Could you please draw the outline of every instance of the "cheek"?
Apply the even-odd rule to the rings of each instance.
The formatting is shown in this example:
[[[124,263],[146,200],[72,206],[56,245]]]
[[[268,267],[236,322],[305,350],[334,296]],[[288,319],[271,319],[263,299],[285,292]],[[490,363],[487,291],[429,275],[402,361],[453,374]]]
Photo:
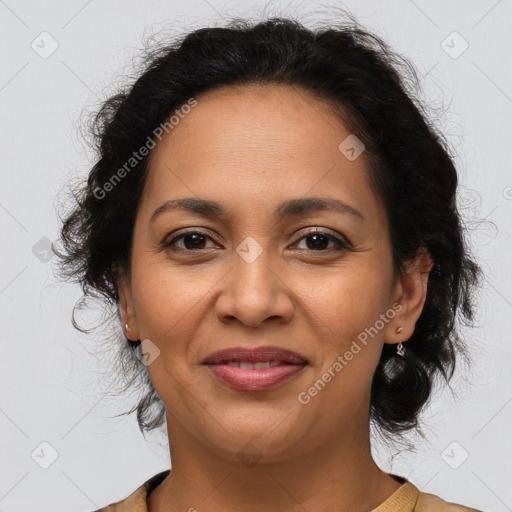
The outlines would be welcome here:
[[[179,339],[191,325],[197,325],[198,317],[202,302],[213,285],[201,274],[188,269],[175,269],[161,258],[157,261],[146,258],[139,258],[138,260],[134,259],[132,267],[132,281],[138,325],[142,336],[158,339],[161,343],[173,338]]]
[[[349,410],[367,394],[382,350],[382,331],[385,324],[381,319],[381,315],[386,313],[386,284],[383,279],[383,270],[376,265],[361,265],[356,268],[353,266],[341,268],[320,286],[313,287],[309,297],[309,306],[315,316],[321,320],[318,324],[326,334],[322,341],[322,356],[319,360],[318,377],[328,382],[329,391],[325,395],[325,399],[336,403],[342,402]]]
[[[349,337],[357,336],[360,332],[374,324],[379,317],[385,304],[386,292],[380,270],[366,266],[361,265],[357,268],[352,266],[329,272],[325,279],[316,280],[316,284],[308,280],[304,281],[300,295],[306,298],[308,306],[329,330],[332,335],[340,334],[345,341]]]
[[[141,340],[149,339],[158,348],[158,354],[147,368],[151,381],[158,394],[171,411],[178,406],[192,407],[188,392],[194,387],[187,361],[187,349],[200,321],[201,300],[210,287],[200,280],[190,279],[190,271],[177,271],[167,264],[147,258],[133,259],[132,270],[132,282],[138,326]]]

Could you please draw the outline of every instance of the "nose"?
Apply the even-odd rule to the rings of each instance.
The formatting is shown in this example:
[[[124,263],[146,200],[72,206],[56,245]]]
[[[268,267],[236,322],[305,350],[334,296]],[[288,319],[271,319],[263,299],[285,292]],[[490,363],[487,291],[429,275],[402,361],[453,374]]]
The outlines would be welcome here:
[[[287,283],[281,267],[265,249],[254,261],[247,261],[237,253],[233,254],[232,262],[233,266],[222,281],[222,287],[215,306],[217,316],[223,322],[233,322],[237,320],[250,327],[258,327],[264,322],[288,322],[294,316],[293,283]]]

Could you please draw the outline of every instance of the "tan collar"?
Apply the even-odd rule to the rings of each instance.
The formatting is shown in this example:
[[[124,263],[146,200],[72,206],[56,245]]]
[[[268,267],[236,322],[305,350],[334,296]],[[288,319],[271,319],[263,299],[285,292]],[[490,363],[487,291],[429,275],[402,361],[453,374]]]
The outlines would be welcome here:
[[[420,493],[416,486],[409,482],[406,482],[400,487],[387,499],[379,506],[370,512],[414,512]]]
[[[169,473],[169,469],[154,476],[139,487],[129,496],[123,500],[102,509],[97,512],[148,512],[147,503],[147,496]],[[384,502],[376,508],[370,512],[414,512],[420,492],[411,482],[406,482],[398,489]]]

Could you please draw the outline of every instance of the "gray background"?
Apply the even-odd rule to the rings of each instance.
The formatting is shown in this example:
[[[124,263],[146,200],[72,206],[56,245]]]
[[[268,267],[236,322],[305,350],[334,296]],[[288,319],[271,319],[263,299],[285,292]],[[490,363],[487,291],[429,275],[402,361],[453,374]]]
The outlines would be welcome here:
[[[106,399],[99,377],[102,368],[89,352],[94,353],[94,341],[75,331],[70,322],[71,307],[81,295],[78,286],[60,283],[52,274],[52,254],[47,252],[49,242],[59,237],[56,210],[65,198],[61,191],[69,180],[85,177],[93,157],[78,135],[81,110],[91,111],[112,92],[118,75],[129,70],[144,37],[168,26],[177,33],[204,25],[221,23],[224,16],[297,15],[307,26],[331,17],[328,5],[345,6],[366,26],[415,63],[434,116],[457,152],[457,162],[461,175],[460,201],[471,235],[471,243],[486,272],[475,329],[465,330],[475,363],[471,371],[460,367],[452,384],[457,398],[442,390],[423,416],[427,439],[413,438],[417,450],[396,455],[390,447],[374,446],[376,458],[383,469],[408,477],[418,488],[452,501],[495,512],[512,511],[511,469],[512,371],[509,324],[512,312],[512,272],[511,268],[512,172],[509,158],[512,104],[512,1],[355,1],[317,4],[313,2],[247,2],[211,0],[127,1],[74,0],[65,2],[0,0],[0,95],[2,151],[0,201],[1,248],[0,285],[1,348],[0,389],[0,511],[89,511],[125,497],[152,475],[170,467],[165,431],[145,442],[133,417],[111,418],[134,403],[134,398]]]

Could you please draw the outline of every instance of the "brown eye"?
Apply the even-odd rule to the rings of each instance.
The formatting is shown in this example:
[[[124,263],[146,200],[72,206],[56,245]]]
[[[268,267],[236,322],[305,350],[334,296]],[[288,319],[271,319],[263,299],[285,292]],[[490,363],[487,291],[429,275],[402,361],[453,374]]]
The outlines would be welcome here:
[[[192,232],[187,232],[175,237],[168,242],[164,244],[164,247],[176,247],[179,249],[194,251],[197,250],[205,249],[205,245],[207,240],[212,240],[212,238],[205,234],[200,232],[194,231],[190,231]],[[183,242],[183,246],[176,245],[176,242],[182,240]]]
[[[329,233],[314,230],[300,238],[296,243],[306,239],[306,245],[305,249],[320,252],[325,252],[332,249],[336,250],[349,249],[349,246],[348,242]],[[333,243],[335,247],[328,247],[329,243]]]
[[[300,250],[304,250],[318,252],[325,252],[350,249],[350,243],[342,237],[333,236],[333,234],[316,230],[313,230],[303,236],[294,243],[296,244],[304,240],[306,241],[306,247],[300,248]],[[211,236],[199,231],[189,231],[174,237],[168,242],[164,243],[162,247],[186,251],[195,252],[211,248],[213,246],[207,247],[208,240],[215,242]],[[328,244],[335,244],[330,246]]]

